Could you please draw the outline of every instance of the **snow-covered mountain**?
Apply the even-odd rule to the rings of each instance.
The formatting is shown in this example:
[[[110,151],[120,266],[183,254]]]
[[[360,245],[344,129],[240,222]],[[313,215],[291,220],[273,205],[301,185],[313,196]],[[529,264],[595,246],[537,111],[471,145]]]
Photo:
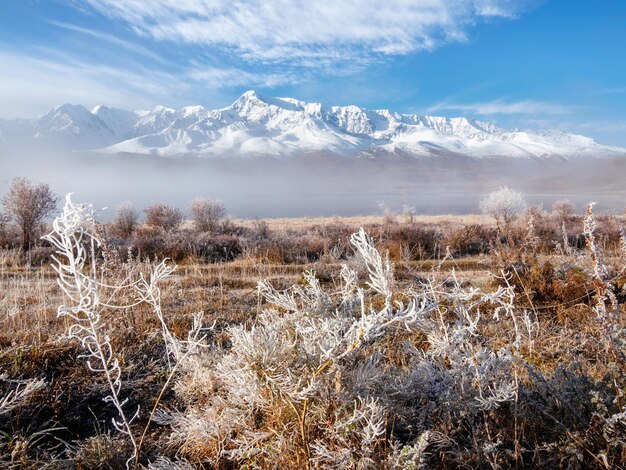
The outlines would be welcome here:
[[[205,156],[258,155],[284,156],[320,153],[348,156],[369,156],[384,153],[416,156],[445,155],[527,157],[579,157],[626,156],[626,149],[602,145],[587,137],[556,131],[525,131],[500,129],[490,123],[467,119],[400,114],[387,110],[368,110],[353,106],[327,106],[317,103],[308,103],[289,98],[262,97],[254,91],[247,91],[230,106],[210,111],[201,106],[190,106],[177,110],[159,106],[150,111],[126,111],[99,106],[90,111],[82,106],[63,104],[31,120],[7,121],[0,122],[0,142],[15,139],[28,140],[75,150],[95,150],[105,153],[128,153],[167,156],[192,155]]]

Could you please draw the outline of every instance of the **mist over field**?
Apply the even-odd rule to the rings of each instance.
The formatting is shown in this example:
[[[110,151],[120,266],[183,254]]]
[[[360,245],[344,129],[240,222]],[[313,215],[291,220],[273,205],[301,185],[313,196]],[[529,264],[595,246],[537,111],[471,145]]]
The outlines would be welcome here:
[[[495,158],[475,159],[448,157],[413,158],[400,155],[383,155],[359,159],[314,155],[292,158],[247,157],[202,159],[194,157],[166,158],[142,155],[46,154],[40,151],[26,154],[13,153],[2,156],[2,175],[0,193],[5,190],[13,177],[20,176],[47,183],[62,196],[73,191],[76,200],[92,202],[96,208],[109,207],[98,215],[108,221],[119,202],[129,201],[139,208],[162,202],[185,209],[191,200],[198,197],[209,197],[223,200],[231,216],[242,218],[351,215],[381,213],[380,202],[397,213],[405,203],[414,206],[417,213],[434,214],[444,213],[459,214],[479,212],[478,203],[485,194],[503,185],[522,191],[530,204],[542,204],[548,209],[555,200],[568,198],[581,210],[586,203],[593,200],[601,210],[622,211],[626,200],[626,190],[622,183],[626,175],[626,163],[620,158],[585,160],[556,160]]]

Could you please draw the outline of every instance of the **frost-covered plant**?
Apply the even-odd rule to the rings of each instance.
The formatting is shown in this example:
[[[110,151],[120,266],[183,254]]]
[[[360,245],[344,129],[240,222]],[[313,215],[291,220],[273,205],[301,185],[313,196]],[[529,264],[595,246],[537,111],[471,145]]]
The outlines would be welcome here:
[[[27,401],[31,395],[45,387],[45,381],[42,379],[29,379],[31,380],[17,381],[15,389],[10,391],[0,398],[0,416],[1,416],[10,412],[15,408],[21,405]],[[0,379],[6,380],[6,375],[1,375]]]
[[[67,336],[80,342],[85,351],[83,355],[90,370],[104,375],[108,384],[110,392],[105,401],[112,402],[120,417],[113,420],[114,427],[129,438],[134,452],[129,462],[135,458],[137,445],[131,425],[137,416],[138,409],[130,414],[125,408],[126,400],[121,398],[121,370],[118,359],[113,350],[102,314],[102,310],[112,306],[104,300],[102,290],[109,287],[98,280],[97,265],[97,250],[99,241],[95,233],[95,225],[93,209],[90,205],[74,204],[69,193],[62,214],[54,220],[52,232],[44,237],[55,249],[53,269],[57,272],[59,285],[70,301],[70,305],[63,305],[58,308],[58,317],[68,317],[71,321]]]
[[[432,429],[444,413],[452,420],[468,420],[469,425],[484,427],[481,417],[515,400],[517,385],[513,372],[521,339],[521,330],[512,338],[513,348],[492,350],[481,338],[480,322],[487,310],[496,322],[507,316],[517,325],[513,307],[514,290],[510,285],[489,294],[474,288],[465,288],[455,279],[451,288],[434,280],[405,292],[395,292],[392,264],[377,249],[362,229],[350,239],[367,276],[363,281],[351,267],[342,267],[338,286],[325,289],[311,271],[303,273],[303,284],[279,291],[266,281],[259,282],[258,292],[272,307],[262,311],[252,326],[235,325],[228,328],[230,347],[214,347],[189,361],[174,390],[187,405],[186,410],[161,410],[156,421],[171,427],[170,444],[189,460],[219,465],[226,459],[251,467],[282,466],[332,468],[375,468],[394,462],[421,462],[428,458],[428,436],[437,436],[437,447],[452,446],[452,441]],[[414,436],[412,442],[400,444],[392,434]],[[424,338],[428,346],[417,347],[415,338]],[[390,439],[391,450],[385,450],[383,442]],[[488,443],[498,446],[495,435]]]
[[[480,202],[480,208],[482,212],[495,218],[500,229],[507,230],[510,225],[519,213],[525,208],[526,204],[522,193],[504,186],[490,193]]]
[[[132,428],[140,410],[128,411],[126,405],[129,398],[122,398],[122,372],[118,357],[111,344],[107,320],[113,320],[110,316],[112,312],[134,307],[142,303],[147,303],[152,306],[160,322],[169,360],[170,356],[177,361],[183,361],[200,342],[200,317],[196,318],[193,329],[187,341],[180,341],[168,329],[161,311],[159,282],[171,275],[174,268],[162,262],[153,267],[147,280],[141,273],[136,280],[131,272],[122,282],[111,281],[98,271],[100,240],[97,229],[92,206],[73,203],[68,193],[62,214],[53,221],[53,231],[44,237],[55,249],[52,266],[58,276],[58,284],[70,302],[58,308],[58,316],[70,319],[68,337],[80,342],[84,350],[82,357],[86,359],[89,369],[104,376],[110,390],[104,401],[111,402],[118,414],[118,418],[113,420],[114,427],[129,439],[133,452],[127,461],[128,468],[134,460],[136,465],[144,434],[138,439]],[[123,291],[130,291],[136,297],[132,303],[118,303]]]
[[[614,359],[623,365],[625,360],[624,356],[626,349],[626,331],[619,321],[620,313],[618,300],[611,282],[612,276],[611,271],[604,261],[602,254],[597,245],[595,234],[597,225],[593,210],[594,203],[589,203],[586,209],[584,221],[584,234],[588,251],[591,258],[593,269],[592,275],[596,299],[593,308],[601,325],[603,333],[607,342],[607,348],[611,353]]]

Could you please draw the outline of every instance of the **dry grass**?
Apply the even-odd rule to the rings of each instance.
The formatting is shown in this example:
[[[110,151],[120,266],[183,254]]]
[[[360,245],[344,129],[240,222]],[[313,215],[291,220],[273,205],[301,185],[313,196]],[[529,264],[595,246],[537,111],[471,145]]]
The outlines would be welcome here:
[[[360,216],[307,217],[281,218],[275,218],[263,219],[271,230],[276,231],[292,231],[305,230],[313,226],[325,226],[337,224],[341,224],[356,228],[369,225],[383,224],[387,222],[387,216],[378,215]],[[487,226],[495,226],[495,223],[491,217],[479,214],[455,215],[418,215],[413,215],[413,223],[420,225],[445,226],[462,226],[474,224],[481,224]],[[248,228],[253,228],[256,222],[254,219],[233,219],[233,223]],[[395,215],[390,218],[398,222],[404,222],[407,218],[403,215]]]
[[[381,240],[398,253],[394,258],[397,292],[416,290],[429,277],[444,289],[452,283],[454,272],[464,287],[495,291],[499,269],[512,269],[516,308],[530,313],[536,322],[520,349],[521,358],[547,382],[541,384],[528,371],[518,377],[534,401],[523,411],[530,418],[524,429],[536,442],[524,441],[527,449],[510,448],[513,410],[495,409],[483,416],[480,432],[496,432],[507,448],[497,460],[472,447],[461,449],[471,438],[443,416],[450,410],[436,410],[439,434],[449,430],[451,442],[428,445],[432,468],[505,468],[513,464],[529,468],[556,468],[557,462],[564,468],[618,468],[626,463],[622,427],[612,441],[603,440],[599,417],[621,409],[626,389],[614,367],[624,367],[607,357],[606,340],[593,309],[593,292],[580,296],[580,289],[590,278],[593,266],[585,255],[517,253],[517,258],[503,261],[501,254],[445,258],[445,248],[438,257],[402,259],[401,245],[381,232]],[[109,424],[116,411],[102,401],[107,387],[77,359],[81,347],[64,339],[68,321],[56,319],[56,310],[64,301],[50,267],[24,268],[16,251],[0,251],[0,373],[10,380],[0,382],[0,398],[19,380],[44,379],[47,385],[14,411],[0,426],[3,437],[0,441],[0,464],[8,468],[110,468],[121,468],[129,449]],[[278,289],[304,283],[301,272],[314,270],[324,287],[337,288],[342,262],[354,262],[353,258],[324,256],[313,262],[276,263],[268,257],[243,254],[232,261],[210,264],[187,258],[179,267],[175,275],[163,285],[162,307],[172,332],[182,338],[189,329],[193,312],[204,311],[206,324],[216,323],[210,338],[212,347],[229,349],[231,342],[227,327],[235,325],[253,326],[268,303],[257,294],[257,282],[268,279]],[[124,391],[144,410],[150,409],[166,380],[163,344],[155,333],[159,324],[147,306],[124,310],[107,319],[114,349],[119,352],[124,375]],[[306,231],[316,227],[344,225],[351,227],[385,224],[383,216],[369,217],[267,219],[269,230],[285,234]],[[295,454],[285,454],[278,460],[283,468],[303,468],[302,457],[309,451],[298,440],[295,426],[299,418],[286,403],[271,414],[257,417],[258,426],[284,426],[294,434],[292,445],[301,449]],[[430,348],[426,334],[399,333],[368,349],[368,354],[385,353],[389,368],[403,366],[406,359],[395,347],[406,342],[425,352]],[[490,311],[483,311],[485,322],[478,332],[492,351],[511,345],[515,338],[512,320],[490,321]],[[477,224],[493,228],[491,219],[475,215],[459,216],[414,216],[414,225],[449,229]],[[178,453],[168,442],[166,428],[158,427],[148,432],[142,463],[164,456],[174,460]],[[196,468],[213,468],[209,462],[216,454],[210,442],[193,443]],[[568,396],[566,403],[544,403],[544,423],[536,422],[533,407],[555,390]],[[186,403],[169,389],[161,402],[168,409],[184,408]],[[417,436],[406,423],[395,423],[407,447]],[[624,260],[616,249],[604,260],[618,273]],[[618,299],[624,296],[622,279],[613,278]],[[255,229],[255,220],[234,220],[235,225]],[[376,452],[389,456],[389,439]],[[624,328],[624,305],[620,303],[619,325]],[[238,465],[220,460],[218,468],[233,468]],[[443,320],[449,314],[448,305],[440,305]],[[195,399],[208,401],[206,389]],[[590,392],[606,394],[593,399]],[[311,434],[322,429],[310,427]]]

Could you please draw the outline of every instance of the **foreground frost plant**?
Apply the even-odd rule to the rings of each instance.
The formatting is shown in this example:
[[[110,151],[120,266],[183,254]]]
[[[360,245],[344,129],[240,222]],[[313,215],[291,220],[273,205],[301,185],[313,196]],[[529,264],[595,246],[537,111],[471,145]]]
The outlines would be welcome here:
[[[492,294],[465,288],[457,281],[447,290],[433,280],[407,292],[394,292],[393,267],[386,256],[380,253],[363,229],[352,236],[351,242],[367,279],[360,279],[357,271],[346,265],[341,268],[339,284],[330,289],[324,289],[312,271],[303,273],[303,284],[280,291],[266,281],[259,282],[258,292],[270,306],[261,313],[252,326],[236,325],[228,328],[230,347],[215,347],[188,365],[175,387],[179,397],[188,404],[185,410],[161,410],[157,421],[172,428],[169,444],[190,461],[207,462],[217,466],[229,460],[248,467],[265,467],[272,464],[302,468],[375,468],[400,464],[418,467],[427,462],[427,445],[453,445],[443,434],[430,430],[429,420],[422,415],[434,402],[459,418],[480,422],[480,416],[514,400],[517,385],[512,376],[515,353],[505,348],[494,352],[481,344],[479,329],[483,309],[490,309],[496,318],[512,315],[513,287],[501,288]],[[414,435],[414,441],[408,447],[395,440],[394,433]],[[417,348],[415,341],[419,336],[427,339],[429,346]]]
[[[103,375],[108,385],[109,393],[104,400],[113,404],[119,416],[113,420],[113,425],[117,431],[127,436],[132,448],[132,453],[126,464],[129,469],[133,461],[137,467],[140,450],[147,426],[139,439],[132,427],[139,414],[139,408],[129,411],[127,406],[128,398],[122,398],[122,372],[118,357],[111,344],[106,317],[113,312],[134,307],[142,303],[151,305],[161,324],[162,335],[166,345],[168,362],[172,358],[179,362],[184,361],[201,341],[201,318],[197,316],[187,341],[179,341],[168,329],[161,311],[159,282],[170,276],[174,269],[162,262],[154,266],[147,280],[141,273],[133,280],[132,273],[121,281],[112,283],[98,271],[100,240],[97,229],[92,206],[73,202],[69,193],[61,215],[54,220],[52,231],[44,237],[55,249],[52,266],[58,276],[58,284],[68,299],[68,304],[58,307],[58,316],[69,319],[68,338],[79,341],[84,351],[81,357],[85,359],[90,371]],[[115,303],[124,291],[131,291],[136,298],[132,303]]]

